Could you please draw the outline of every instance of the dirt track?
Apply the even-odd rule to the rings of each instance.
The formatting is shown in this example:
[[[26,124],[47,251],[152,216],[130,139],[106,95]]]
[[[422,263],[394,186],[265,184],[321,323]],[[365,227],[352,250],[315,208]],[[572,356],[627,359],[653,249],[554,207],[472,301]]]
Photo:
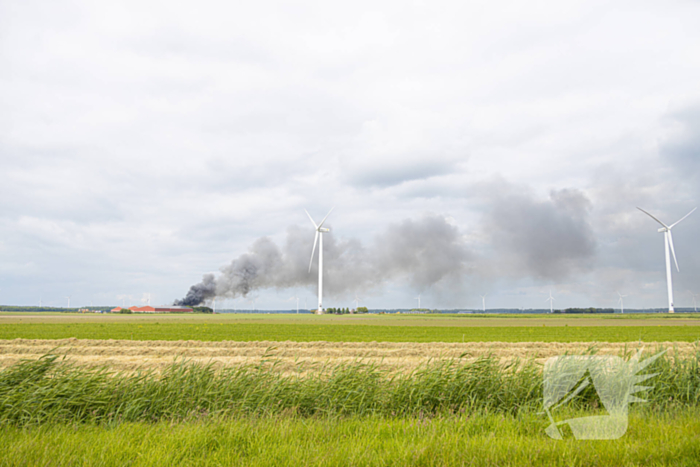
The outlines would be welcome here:
[[[594,347],[598,354],[620,355],[625,349],[638,349],[637,345],[618,343],[540,343],[536,342],[516,343],[487,342],[483,343],[409,343],[275,342],[235,342],[95,340],[62,339],[58,340],[38,340],[16,339],[12,340],[0,340],[0,368],[8,367],[23,359],[35,359],[48,353],[66,355],[69,360],[83,365],[98,366],[106,365],[116,370],[132,371],[140,367],[161,368],[171,363],[177,358],[206,363],[211,362],[226,366],[259,362],[266,353],[280,360],[280,369],[292,369],[297,362],[314,363],[334,363],[360,361],[374,363],[390,369],[411,369],[431,359],[456,358],[462,356],[471,359],[490,354],[505,360],[516,358],[533,358],[542,362],[548,357],[569,353],[581,353]],[[678,342],[646,343],[644,348],[651,351],[661,347],[668,349],[670,354],[677,352],[682,355],[692,354],[698,349],[694,344]]]

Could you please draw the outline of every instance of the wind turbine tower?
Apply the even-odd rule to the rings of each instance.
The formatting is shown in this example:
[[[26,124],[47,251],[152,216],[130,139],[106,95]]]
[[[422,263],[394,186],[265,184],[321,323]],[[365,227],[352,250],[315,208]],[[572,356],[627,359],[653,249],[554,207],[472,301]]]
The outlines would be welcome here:
[[[67,308],[70,308],[70,299],[71,297],[69,296],[64,297],[67,298]]]
[[[417,299],[418,303],[418,309],[422,308],[421,307],[421,295],[420,295],[417,297],[414,298]]]
[[[291,301],[296,300],[297,308],[296,314],[297,313],[298,315],[299,311],[299,297],[295,295],[289,298],[288,301]]]
[[[309,272],[310,274],[317,241],[319,244],[318,291],[318,307],[316,313],[321,315],[323,312],[323,307],[322,303],[323,293],[323,234],[331,230],[322,226],[334,208],[333,207],[318,225],[317,225],[309,213],[305,210],[307,215],[313,224],[316,231],[312,253],[309,265]]]
[[[619,301],[621,309],[621,314],[625,313],[624,312],[624,308],[623,297],[625,297],[628,295],[621,295],[620,292],[617,292],[617,293],[619,297]]]
[[[552,297],[551,289],[549,293],[549,298],[546,299],[545,302],[549,301],[550,303],[550,313],[553,313],[553,301],[555,300],[553,296]]]
[[[482,295],[480,295],[482,299],[482,311],[485,312],[485,297],[488,295],[486,294]]]
[[[664,234],[665,256],[666,264],[667,288],[669,313],[674,313],[674,306],[672,280],[672,271],[670,257],[672,254],[677,271],[680,273],[674,247],[671,229],[692,214],[697,208],[692,209],[691,211],[679,220],[669,226],[665,224],[651,214],[638,207],[636,208],[646,214],[660,224],[662,227],[657,231]]]

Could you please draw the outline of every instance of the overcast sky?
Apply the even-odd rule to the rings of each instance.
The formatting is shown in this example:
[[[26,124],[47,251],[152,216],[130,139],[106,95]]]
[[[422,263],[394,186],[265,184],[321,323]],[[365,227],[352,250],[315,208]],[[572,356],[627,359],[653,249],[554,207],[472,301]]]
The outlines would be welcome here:
[[[316,275],[306,272],[315,232],[303,209],[319,220],[334,206],[326,239],[329,288],[324,306],[351,306],[356,293],[368,307],[406,308],[416,306],[419,293],[422,307],[477,308],[486,292],[488,307],[542,308],[551,288],[557,306],[617,306],[617,290],[626,295],[625,307],[664,307],[666,302],[663,241],[656,224],[634,207],[641,206],[669,224],[700,203],[700,3],[696,1],[626,1],[340,2],[0,1],[0,304],[30,305],[80,305],[141,304],[142,293],[151,292],[153,304],[173,303],[206,274],[232,270],[241,254],[256,255],[260,244],[277,253],[296,276],[263,280],[245,297],[219,301],[222,307],[281,309],[296,306],[293,295],[314,306]],[[680,270],[674,277],[677,306],[692,306],[691,291],[700,295],[700,211],[673,229]]]

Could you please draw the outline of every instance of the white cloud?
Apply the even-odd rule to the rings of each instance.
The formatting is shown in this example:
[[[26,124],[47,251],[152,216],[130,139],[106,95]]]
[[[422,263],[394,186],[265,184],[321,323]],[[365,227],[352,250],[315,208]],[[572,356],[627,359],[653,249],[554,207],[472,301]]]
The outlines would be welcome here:
[[[647,244],[657,240],[633,211],[638,202],[673,218],[697,202],[697,111],[700,59],[699,4],[692,2],[545,2],[294,2],[117,2],[25,2],[0,4],[0,198],[1,276],[14,287],[3,291],[3,303],[33,303],[43,289],[46,303],[72,293],[74,300],[116,302],[116,295],[150,292],[164,302],[181,296],[191,283],[241,254],[260,235],[281,239],[288,225],[305,225],[304,207],[318,214],[338,204],[332,220],[336,236],[368,241],[389,224],[433,213],[452,217],[460,232],[487,256],[499,247],[480,228],[491,207],[481,190],[494,189],[494,179],[527,189],[534,203],[544,203],[552,190],[582,190],[592,202],[590,223],[599,249],[593,269],[560,285],[572,294],[558,305],[612,305],[603,292],[611,281],[630,288],[627,307],[663,305],[665,289],[654,277],[658,258],[646,254]],[[522,291],[551,286],[538,279],[513,279],[505,274],[460,285],[458,296],[435,290],[434,305],[479,306],[477,288],[503,290],[492,306],[525,306]],[[700,252],[694,242],[700,223],[690,218],[676,236],[685,256],[678,283],[689,289],[700,275]],[[404,283],[389,284],[374,306],[411,306],[413,293]],[[260,295],[257,306],[281,306],[273,291]],[[633,288],[645,289],[643,299],[635,299]]]

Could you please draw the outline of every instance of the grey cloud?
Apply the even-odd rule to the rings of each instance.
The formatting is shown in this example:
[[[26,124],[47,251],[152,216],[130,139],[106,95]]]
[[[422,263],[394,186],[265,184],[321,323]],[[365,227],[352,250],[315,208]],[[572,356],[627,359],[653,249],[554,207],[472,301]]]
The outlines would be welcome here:
[[[661,154],[671,162],[676,170],[681,182],[686,181],[690,181],[697,183],[700,179],[700,104],[696,104],[685,108],[670,115],[669,119],[674,123],[680,127],[680,131],[668,140],[663,142],[661,146]],[[696,193],[700,193],[700,187],[696,187]]]
[[[503,274],[532,276],[537,278],[554,280],[563,278],[589,265],[596,253],[596,240],[589,220],[590,202],[583,192],[574,189],[552,190],[548,199],[539,200],[526,191],[518,192],[517,188],[492,185],[492,203],[486,216],[485,233],[491,236],[491,244],[496,256],[506,260],[501,266]]]
[[[399,155],[391,165],[381,164],[377,167],[364,165],[361,169],[348,174],[348,181],[352,184],[361,187],[376,187],[383,188],[398,185],[404,182],[427,179],[431,177],[449,174],[457,170],[457,163],[450,161],[431,160],[431,155],[426,155],[424,159],[419,161],[402,159]]]

